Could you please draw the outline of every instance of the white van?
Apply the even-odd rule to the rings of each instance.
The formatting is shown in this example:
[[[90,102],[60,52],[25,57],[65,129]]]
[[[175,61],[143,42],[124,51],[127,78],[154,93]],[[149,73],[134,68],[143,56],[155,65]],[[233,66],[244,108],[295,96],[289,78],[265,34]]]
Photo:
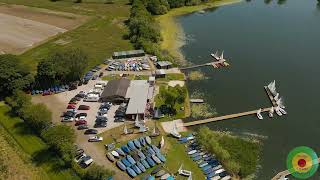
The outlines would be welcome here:
[[[102,85],[104,88],[107,84],[107,81],[99,81],[95,84],[98,85]]]
[[[99,100],[100,99],[98,94],[88,94],[87,97],[84,98],[84,101],[87,102],[98,102]]]

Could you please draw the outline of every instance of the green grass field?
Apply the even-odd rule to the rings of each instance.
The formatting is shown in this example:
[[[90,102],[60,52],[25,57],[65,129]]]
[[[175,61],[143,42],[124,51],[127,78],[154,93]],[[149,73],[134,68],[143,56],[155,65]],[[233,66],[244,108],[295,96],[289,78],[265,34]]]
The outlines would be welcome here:
[[[62,48],[75,47],[82,48],[87,53],[90,60],[90,67],[103,62],[106,58],[111,56],[113,51],[129,50],[133,48],[129,41],[124,39],[123,36],[128,32],[124,22],[128,18],[130,10],[130,5],[127,5],[128,1],[124,0],[120,0],[116,1],[112,4],[105,4],[103,0],[84,0],[83,3],[74,3],[70,0],[63,0],[55,2],[52,2],[48,0],[0,0],[0,3],[16,4],[48,9],[56,11],[60,11],[83,15],[90,16],[90,19],[84,24],[76,29],[57,36],[51,39],[45,43],[28,51],[21,55],[21,58],[35,70],[36,68],[37,62],[44,58],[51,52],[57,49]],[[61,39],[70,42],[69,44],[61,45],[54,42]]]
[[[51,180],[67,180],[76,179],[74,180],[80,179],[74,175],[72,171],[63,167],[63,161],[54,154],[53,152],[49,151],[47,145],[38,137],[31,132],[25,125],[21,119],[9,116],[9,112],[10,108],[2,102],[0,105],[0,124],[6,131],[16,142],[25,153],[29,155],[30,161],[38,168],[42,169]]]

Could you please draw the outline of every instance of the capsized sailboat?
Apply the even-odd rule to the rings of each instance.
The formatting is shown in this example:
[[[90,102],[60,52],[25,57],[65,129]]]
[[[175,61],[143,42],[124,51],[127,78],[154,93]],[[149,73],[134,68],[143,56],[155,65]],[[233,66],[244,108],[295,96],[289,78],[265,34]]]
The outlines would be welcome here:
[[[269,117],[272,118],[273,116],[274,111],[274,107],[272,106],[269,112]]]
[[[176,123],[174,123],[173,128],[171,132],[171,135],[176,138],[181,138],[181,134],[178,133]]]
[[[258,119],[262,120],[263,118],[263,116],[261,114],[262,109],[260,108],[257,112],[257,114],[256,114],[258,118]]]

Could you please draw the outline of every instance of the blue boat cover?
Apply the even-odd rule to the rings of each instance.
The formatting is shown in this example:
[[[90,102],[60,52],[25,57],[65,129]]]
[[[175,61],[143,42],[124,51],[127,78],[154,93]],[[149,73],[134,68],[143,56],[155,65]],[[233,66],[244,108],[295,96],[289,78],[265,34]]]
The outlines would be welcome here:
[[[126,156],[126,157],[128,161],[132,164],[135,164],[136,163],[134,159],[129,155]]]
[[[124,159],[121,159],[121,161],[126,167],[130,167],[131,165],[131,164],[126,158],[122,158]]]
[[[149,164],[149,165],[153,167],[154,165],[155,167],[155,162],[149,157],[147,157],[146,160]]]
[[[127,173],[132,177],[136,177],[137,175],[134,170],[132,170],[129,166],[127,169]]]
[[[144,166],[139,162],[137,162],[137,165],[139,169],[143,172],[147,171],[146,170]]]
[[[136,165],[132,165],[132,167],[131,167],[137,174],[141,174],[142,172]]]
[[[133,142],[131,141],[128,142],[128,147],[132,150],[136,150],[136,148]]]
[[[145,146],[146,144],[144,137],[140,137],[139,140],[142,146]]]
[[[153,176],[148,176],[150,177],[146,180],[155,180],[155,177]]]
[[[141,148],[141,145],[138,139],[136,139],[133,141],[135,145],[137,148]]]
[[[143,164],[146,169],[149,169],[150,167],[148,163],[146,162],[148,161],[142,160],[141,161],[142,165]]]
[[[125,169],[126,171],[126,167],[121,161],[117,161],[117,163],[116,163],[119,168],[124,171]]]
[[[157,153],[156,156],[163,162],[167,161],[166,160],[166,159],[161,153]]]
[[[129,152],[130,154],[130,149],[125,145],[120,148],[124,151],[124,152],[128,154]]]

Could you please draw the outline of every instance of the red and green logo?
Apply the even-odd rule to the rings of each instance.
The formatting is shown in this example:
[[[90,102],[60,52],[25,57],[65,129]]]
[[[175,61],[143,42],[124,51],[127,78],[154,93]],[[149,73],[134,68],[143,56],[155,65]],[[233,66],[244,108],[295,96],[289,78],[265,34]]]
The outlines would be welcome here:
[[[306,179],[314,175],[314,174],[317,170],[319,165],[319,161],[317,155],[311,148],[304,146],[294,148],[288,155],[287,160],[287,167],[290,173],[295,177],[301,179]]]

